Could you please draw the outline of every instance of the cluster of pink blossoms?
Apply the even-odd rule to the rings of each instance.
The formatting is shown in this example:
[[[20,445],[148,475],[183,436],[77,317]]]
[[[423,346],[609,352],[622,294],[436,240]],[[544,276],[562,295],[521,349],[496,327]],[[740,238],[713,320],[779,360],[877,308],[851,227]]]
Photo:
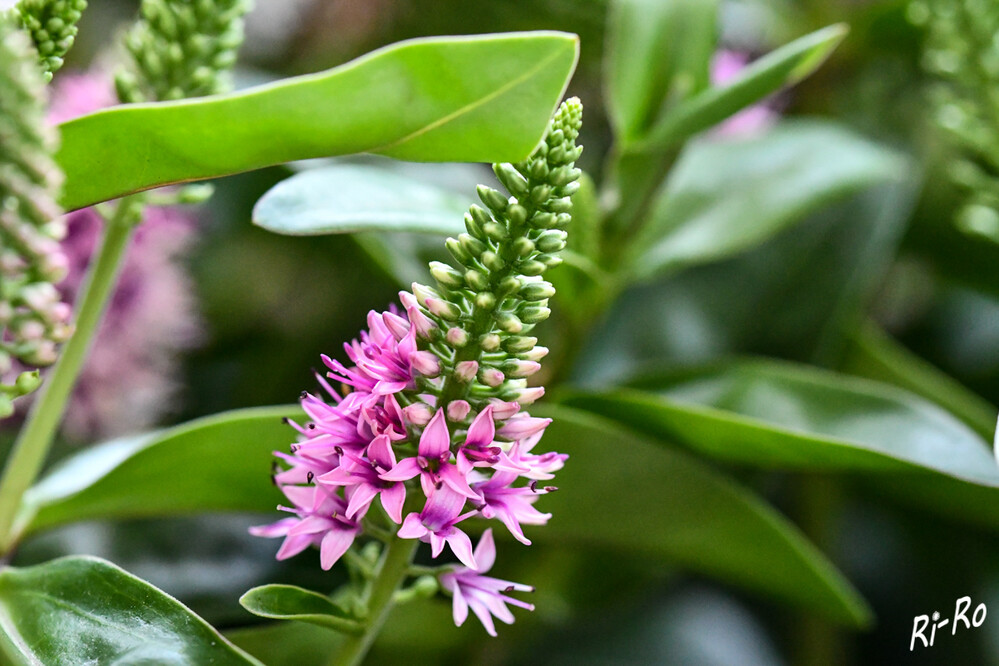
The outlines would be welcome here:
[[[489,613],[508,623],[513,619],[504,603],[533,608],[502,593],[530,588],[481,575],[491,567],[495,554],[491,532],[487,530],[475,551],[460,524],[472,517],[498,518],[516,539],[530,545],[521,525],[544,525],[551,516],[534,508],[534,501],[555,487],[542,485],[563,465],[567,455],[552,453],[539,455],[532,452],[551,420],[531,417],[515,402],[492,399],[476,414],[468,401],[460,399],[437,405],[437,397],[444,383],[441,362],[432,351],[418,349],[436,327],[409,292],[399,294],[406,311],[369,312],[367,330],[345,347],[351,367],[323,356],[328,378],[350,388],[342,397],[324,377],[317,377],[332,402],[304,392],[301,401],[310,422],[293,425],[301,435],[289,453],[275,452],[287,465],[273,476],[292,506],[279,508],[293,515],[270,525],[252,528],[253,535],[284,538],[276,558],[287,559],[312,545],[319,548],[322,568],[330,569],[364,530],[364,522],[377,497],[387,519],[400,526],[395,537],[428,542],[435,559],[447,545],[463,565],[441,576],[441,586],[453,594],[455,623],[462,624],[470,606],[490,633],[495,635]],[[410,500],[413,510],[403,517],[407,496],[421,492],[420,503]],[[530,401],[541,393],[539,389],[527,389],[524,397]]]

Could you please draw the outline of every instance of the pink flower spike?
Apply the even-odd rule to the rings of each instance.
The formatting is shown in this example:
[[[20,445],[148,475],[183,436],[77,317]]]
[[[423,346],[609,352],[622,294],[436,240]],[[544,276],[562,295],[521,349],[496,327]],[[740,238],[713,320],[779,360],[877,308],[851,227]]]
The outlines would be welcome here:
[[[467,618],[469,607],[473,611],[489,634],[494,637],[497,635],[492,618],[494,616],[507,624],[513,623],[514,617],[505,604],[510,604],[533,611],[534,605],[509,597],[505,593],[513,591],[534,592],[534,587],[481,575],[490,570],[495,560],[495,547],[491,529],[486,529],[474,551],[474,557],[479,567],[458,567],[440,576],[439,580],[442,588],[453,595],[453,616],[456,626],[461,626]]]

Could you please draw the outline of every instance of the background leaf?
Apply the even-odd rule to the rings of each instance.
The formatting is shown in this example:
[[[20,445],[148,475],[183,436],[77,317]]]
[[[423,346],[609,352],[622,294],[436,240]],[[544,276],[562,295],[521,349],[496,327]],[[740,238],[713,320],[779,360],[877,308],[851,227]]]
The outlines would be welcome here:
[[[302,172],[283,181],[268,191],[254,206],[253,223],[273,232],[294,235],[308,235],[365,231],[397,232],[401,231],[454,236],[464,230],[462,219],[472,200],[380,167],[369,165],[339,164]]]
[[[18,526],[25,533],[77,521],[177,515],[223,511],[271,512],[284,497],[267,479],[275,449],[284,449],[294,441],[294,431],[282,422],[283,417],[301,414],[297,406],[237,410],[201,419],[150,435],[119,440],[94,447],[65,460],[26,493]]]
[[[27,568],[6,568],[0,571],[0,627],[6,640],[0,640],[0,649],[17,649],[10,657],[18,662],[30,664],[191,664],[244,665],[260,663],[231,644],[206,623],[173,598],[108,562],[91,557],[70,557]]]
[[[62,143],[57,158],[66,175],[61,205],[70,210],[137,191],[169,184],[216,177],[300,159],[369,152],[401,159],[431,161],[516,161],[528,155],[541,137],[573,71],[579,49],[576,36],[555,31],[445,38],[423,38],[392,45],[324,73],[298,77],[232,94],[166,103],[118,106],[61,124]]]
[[[663,447],[632,433],[628,428],[572,409],[548,407],[536,411],[554,419],[543,440],[546,449],[570,454],[570,459],[556,477],[560,491],[539,501],[538,508],[554,515],[547,527],[528,530],[528,536],[540,544],[546,542],[600,544],[642,554],[652,561],[670,562],[811,610],[839,621],[862,626],[870,620],[866,605],[849,583],[799,531],[759,498],[730,479],[679,450]]]
[[[675,375],[637,380],[633,385],[646,390],[622,389],[605,393],[569,393],[563,401],[613,418],[643,432],[683,444],[699,452],[722,461],[768,468],[806,470],[843,470],[909,472],[923,468],[972,483],[999,488],[999,472],[984,440],[948,413],[918,397],[886,385],[791,364],[768,361],[738,361],[697,370],[679,371]]]
[[[608,111],[617,138],[626,144],[642,137],[664,111],[706,88],[709,84],[709,63],[716,46],[718,0],[615,0],[609,7],[608,27],[610,47],[606,50],[605,77]]]
[[[637,256],[629,263],[636,278],[647,279],[679,267],[721,259],[751,247],[837,198],[881,182],[904,179],[908,166],[898,154],[869,142],[842,127],[826,122],[784,122],[759,137],[737,141],[703,140],[689,145],[657,196],[645,226],[633,245]]]
[[[747,66],[739,75],[726,85],[709,89],[690,99],[667,114],[649,133],[648,138],[631,149],[636,152],[664,151],[699,132],[715,125],[738,111],[759,101],[786,86],[794,85],[810,75],[823,63],[846,35],[847,27],[843,24],[836,24],[806,35],[777,49]]]

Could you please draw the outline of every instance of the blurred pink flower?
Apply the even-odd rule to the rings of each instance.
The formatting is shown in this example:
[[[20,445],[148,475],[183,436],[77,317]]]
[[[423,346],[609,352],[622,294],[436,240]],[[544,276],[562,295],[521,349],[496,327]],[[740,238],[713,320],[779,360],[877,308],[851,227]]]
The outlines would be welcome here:
[[[780,115],[764,101],[745,108],[717,125],[711,132],[717,136],[730,137],[745,137],[761,134],[774,125]],[[725,86],[739,75],[749,62],[748,54],[720,48],[714,55],[711,65],[711,83],[716,86]]]

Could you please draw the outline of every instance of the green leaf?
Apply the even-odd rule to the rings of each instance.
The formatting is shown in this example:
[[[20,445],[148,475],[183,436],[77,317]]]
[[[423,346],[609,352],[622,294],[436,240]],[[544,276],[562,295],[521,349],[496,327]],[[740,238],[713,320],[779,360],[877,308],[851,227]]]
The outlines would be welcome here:
[[[605,71],[608,111],[617,138],[626,144],[642,138],[663,112],[708,87],[710,61],[716,45],[718,0],[616,0],[609,8]]]
[[[254,224],[273,232],[292,235],[310,235],[367,231],[396,232],[402,231],[454,236],[464,230],[462,219],[473,200],[377,166],[339,164],[302,172],[283,181],[268,191],[256,204],[253,211]]]
[[[24,534],[76,521],[181,515],[217,511],[270,512],[284,497],[267,479],[275,449],[284,449],[295,440],[295,432],[282,422],[282,417],[300,415],[298,406],[238,410],[198,420],[153,434],[113,441],[84,451],[62,462],[26,493],[16,528]]]
[[[908,173],[908,163],[896,153],[876,145],[833,123],[804,121],[783,123],[761,137],[738,141],[701,141],[689,145],[655,200],[648,220],[632,246],[634,258],[628,263],[635,278],[645,280],[684,266],[718,260],[752,247],[833,200],[877,183],[902,180]]]
[[[959,418],[983,438],[992,439],[996,431],[996,408],[954,379],[919,356],[907,349],[872,322],[866,322],[851,338],[843,370],[852,374],[892,384],[914,393],[937,404]]]
[[[878,383],[788,363],[769,361],[740,361],[636,381],[633,388],[610,391],[568,393],[565,403],[608,416],[643,432],[683,444],[700,453],[724,462],[788,470],[888,472],[931,472],[972,483],[999,489],[999,470],[984,440],[948,413],[912,394]]]
[[[234,646],[200,618],[172,597],[106,561],[89,557],[70,557],[27,568],[5,568],[0,573],[0,656],[5,649],[15,664],[185,664],[244,665],[261,663]]]
[[[277,584],[269,584],[253,588],[246,592],[238,601],[247,610],[256,615],[273,619],[297,620],[349,633],[357,633],[363,628],[354,617],[335,604],[329,597],[297,586]]]
[[[175,102],[118,106],[63,123],[58,162],[67,175],[61,205],[71,210],[134,192],[164,185],[227,175],[300,159],[369,152],[407,160],[434,161],[517,161],[529,154],[543,134],[577,61],[578,39],[573,35],[553,31],[418,39],[385,47],[327,72],[303,76],[231,94]]]
[[[683,452],[659,445],[611,421],[599,419],[578,410],[561,407],[545,407],[534,411],[554,419],[542,440],[546,448],[569,454],[570,459],[556,477],[560,491],[543,498],[537,507],[554,515],[547,527],[529,530],[528,536],[539,544],[547,542],[598,544],[645,554],[651,561],[669,561],[825,615],[838,621],[864,626],[870,619],[870,611],[852,586],[796,528],[753,493]]]
[[[665,115],[659,123],[650,130],[646,139],[625,149],[631,152],[647,153],[667,150],[699,132],[715,125],[738,111],[759,101],[784,87],[796,84],[816,71],[847,34],[848,28],[843,24],[836,24],[811,33],[785,45],[748,65],[738,77],[725,86],[711,88],[691,98]]]

